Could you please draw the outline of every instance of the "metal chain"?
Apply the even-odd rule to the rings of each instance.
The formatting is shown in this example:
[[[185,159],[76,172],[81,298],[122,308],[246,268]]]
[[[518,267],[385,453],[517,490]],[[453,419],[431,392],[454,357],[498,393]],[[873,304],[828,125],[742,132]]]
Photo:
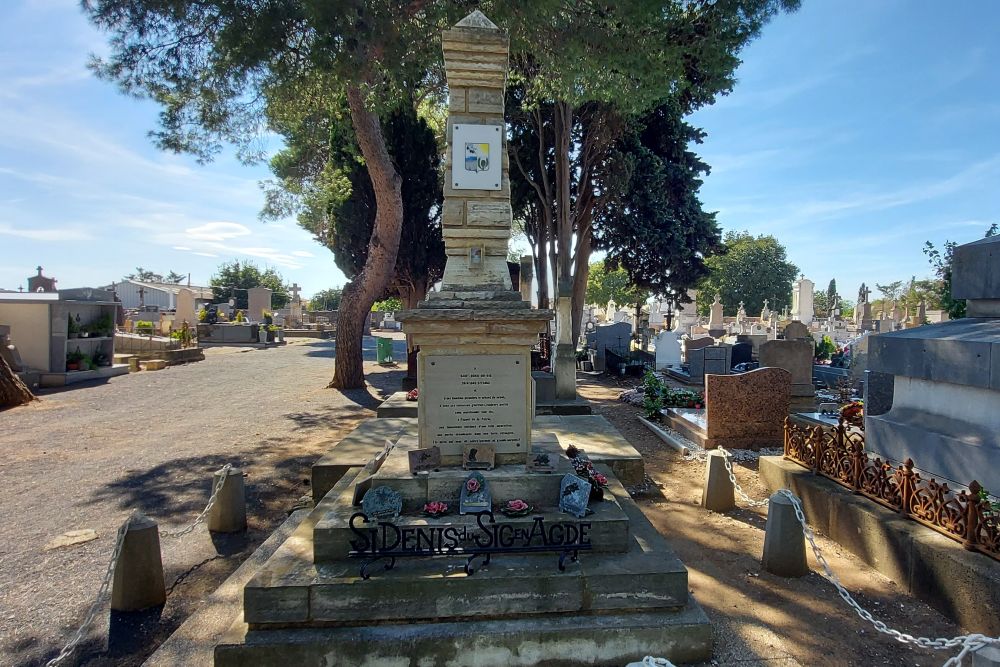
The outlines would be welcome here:
[[[1000,644],[1000,638],[991,638],[981,634],[962,635],[948,639],[940,638],[934,639],[913,636],[888,627],[883,621],[875,619],[871,613],[863,608],[843,585],[828,563],[816,541],[814,532],[808,525],[799,499],[789,488],[777,491],[790,500],[805,537],[809,543],[817,561],[823,569],[825,578],[835,586],[840,597],[865,621],[869,623],[879,632],[887,635],[904,644],[913,644],[927,649],[940,650],[952,649],[961,645],[961,652],[944,663],[943,667],[961,667],[962,661],[969,653],[989,644]],[[744,492],[736,480],[729,457],[731,453],[719,446],[731,482],[739,496],[753,508],[769,505],[769,499],[758,501],[752,499]]]
[[[115,545],[102,582],[95,600],[88,611],[84,621],[79,627],[71,639],[63,648],[57,656],[46,663],[46,667],[55,667],[72,654],[85,635],[87,630],[92,623],[98,611],[103,607],[103,603],[108,591],[123,545],[125,536],[137,512],[133,511],[123,524],[119,527]]]
[[[753,499],[746,494],[736,479],[730,459],[731,454],[721,446],[717,448],[723,455],[723,460],[730,480],[736,492],[743,500],[747,504],[751,507],[762,507],[769,505],[769,499],[758,501]]]
[[[181,537],[190,533],[202,522],[215,503],[217,495],[224,484],[232,468],[232,464],[226,463],[221,470],[222,474],[216,482],[207,504],[203,510],[195,520],[187,527],[176,532],[160,531],[160,535],[166,537]]]

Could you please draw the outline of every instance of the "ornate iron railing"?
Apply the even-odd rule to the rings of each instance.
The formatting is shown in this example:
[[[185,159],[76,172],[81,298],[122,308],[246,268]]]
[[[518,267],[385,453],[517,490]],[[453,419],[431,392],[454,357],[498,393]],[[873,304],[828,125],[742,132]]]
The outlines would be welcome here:
[[[866,452],[863,428],[853,428],[842,419],[833,427],[800,425],[789,416],[784,423],[784,457],[840,484],[880,504],[927,526],[961,543],[966,549],[978,551],[1000,561],[1000,515],[983,495],[982,485],[972,480],[967,489],[955,490],[935,479],[925,479],[914,470],[915,464],[910,458],[898,467]]]

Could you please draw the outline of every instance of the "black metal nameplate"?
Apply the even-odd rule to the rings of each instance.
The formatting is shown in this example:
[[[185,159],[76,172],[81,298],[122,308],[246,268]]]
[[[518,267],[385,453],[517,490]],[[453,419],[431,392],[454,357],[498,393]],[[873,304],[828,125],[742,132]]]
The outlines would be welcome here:
[[[493,554],[551,552],[560,554],[558,565],[560,571],[565,570],[565,559],[577,560],[577,552],[591,550],[590,536],[591,522],[561,522],[546,524],[543,517],[535,516],[530,526],[518,526],[506,523],[497,523],[492,512],[481,512],[476,515],[476,526],[400,526],[386,522],[373,522],[361,511],[350,517],[350,529],[357,539],[351,541],[350,557],[368,559],[361,567],[361,577],[368,579],[367,567],[378,560],[389,559],[386,570],[394,566],[396,558],[446,556],[467,556],[466,573],[474,574],[472,564],[477,557],[484,557],[484,565],[488,565]]]

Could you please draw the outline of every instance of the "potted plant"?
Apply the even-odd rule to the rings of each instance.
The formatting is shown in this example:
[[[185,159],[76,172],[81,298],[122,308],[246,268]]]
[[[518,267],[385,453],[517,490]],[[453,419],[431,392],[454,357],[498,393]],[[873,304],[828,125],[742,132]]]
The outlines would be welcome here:
[[[78,347],[75,351],[71,352],[66,355],[66,368],[67,372],[80,370],[80,363],[84,356]]]
[[[67,330],[69,339],[73,339],[78,338],[79,334],[79,324],[75,318],[71,314],[68,318],[68,326]]]
[[[90,332],[89,325],[83,325],[79,327],[79,338],[89,338]]]

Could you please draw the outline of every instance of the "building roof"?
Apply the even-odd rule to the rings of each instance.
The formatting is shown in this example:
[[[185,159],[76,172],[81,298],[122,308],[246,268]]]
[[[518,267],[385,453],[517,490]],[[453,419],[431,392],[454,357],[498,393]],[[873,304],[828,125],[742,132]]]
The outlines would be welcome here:
[[[214,299],[212,287],[208,287],[164,282],[146,282],[129,279],[124,279],[119,283],[129,283],[146,288],[160,291],[176,295],[180,289],[186,288],[191,290],[194,294],[194,299],[205,300],[210,300]],[[106,288],[111,289],[112,285]]]

